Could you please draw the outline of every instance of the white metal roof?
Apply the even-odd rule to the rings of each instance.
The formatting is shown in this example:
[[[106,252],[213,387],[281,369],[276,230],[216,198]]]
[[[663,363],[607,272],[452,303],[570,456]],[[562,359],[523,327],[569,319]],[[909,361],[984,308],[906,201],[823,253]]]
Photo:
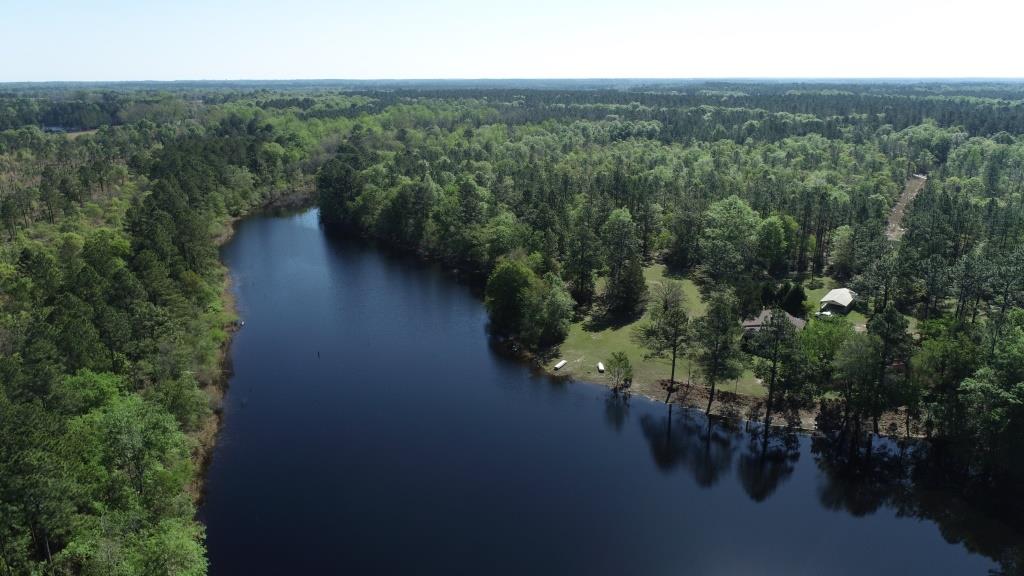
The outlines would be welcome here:
[[[833,304],[847,308],[858,294],[847,288],[836,288],[828,292],[821,300],[821,304]]]

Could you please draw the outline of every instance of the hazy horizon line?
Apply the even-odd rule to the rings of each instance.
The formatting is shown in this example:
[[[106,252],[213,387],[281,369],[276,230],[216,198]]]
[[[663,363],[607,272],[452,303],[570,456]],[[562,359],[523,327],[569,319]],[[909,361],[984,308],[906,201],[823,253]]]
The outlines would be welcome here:
[[[695,76],[691,77],[679,76],[551,76],[467,77],[377,77],[369,78],[319,77],[271,78],[196,78],[150,79],[26,80],[0,80],[0,85],[22,84],[102,84],[135,83],[170,84],[174,83],[237,82],[242,83],[265,82],[349,82],[357,83],[390,82],[497,82],[520,81],[665,81],[688,82],[727,81],[747,82],[784,81],[857,82],[880,81],[908,81],[915,82],[938,81],[978,81],[1017,82],[1024,81],[1024,76]]]

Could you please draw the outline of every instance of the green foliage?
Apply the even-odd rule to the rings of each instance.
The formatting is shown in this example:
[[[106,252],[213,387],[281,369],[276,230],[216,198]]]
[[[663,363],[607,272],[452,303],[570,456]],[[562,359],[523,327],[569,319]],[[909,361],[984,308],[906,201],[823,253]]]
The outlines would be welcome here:
[[[786,312],[797,317],[802,317],[806,315],[806,308],[805,304],[807,297],[802,285],[797,283],[790,286],[784,295],[780,295],[779,306]]]
[[[57,412],[70,415],[78,415],[87,413],[95,409],[106,405],[114,399],[125,392],[127,388],[122,378],[114,374],[104,373],[96,373],[83,369],[74,375],[65,377],[55,386],[51,398],[55,404]]]
[[[806,407],[811,396],[809,380],[802,377],[792,377],[798,372],[801,359],[799,352],[797,334],[795,327],[781,308],[773,308],[767,322],[754,334],[751,344],[751,353],[757,357],[754,363],[754,374],[767,385],[768,393],[765,403],[765,416],[764,423],[766,428],[770,426],[772,413],[781,409],[788,409],[793,417],[797,418],[799,409]]]
[[[223,343],[225,318],[218,299],[224,280],[212,232],[229,218],[264,203],[274,188],[303,183],[296,152],[273,140],[279,136],[256,116],[241,117],[230,113],[187,131],[148,123],[103,130],[82,139],[20,142],[12,156],[0,145],[0,173],[10,166],[40,182],[40,195],[13,206],[5,187],[0,187],[0,207],[9,236],[0,253],[0,334],[4,334],[0,363],[0,552],[6,570],[16,573],[91,574],[205,574],[206,568],[203,538],[188,489],[194,480],[193,443],[185,433],[199,429],[211,408],[199,385],[208,385],[216,372],[207,367]]]
[[[587,304],[591,302],[595,294],[595,274],[601,264],[601,250],[593,208],[589,203],[585,203],[574,214],[572,227],[570,231],[564,273],[568,281],[573,299],[582,304]]]
[[[521,336],[528,345],[535,348],[557,344],[564,340],[568,332],[574,302],[561,279],[554,273],[548,272],[543,278],[532,282],[528,299],[528,306]]]
[[[883,347],[883,354],[882,361],[887,367],[896,362],[904,362],[909,352],[910,342],[910,337],[907,331],[908,322],[896,309],[894,305],[890,304],[880,312],[874,315],[868,323],[868,331],[879,338]]]
[[[637,315],[642,309],[647,293],[646,283],[643,277],[643,269],[635,225],[629,211],[623,208],[611,212],[602,230],[605,241],[605,260],[608,266],[608,281],[604,296],[607,307],[612,314],[629,317]]]
[[[341,158],[333,158],[322,166],[316,176],[316,185],[319,196],[319,204],[323,221],[347,223],[352,221],[352,204],[359,195],[358,173],[357,169]]]
[[[667,260],[675,268],[682,270],[688,270],[698,261],[699,253],[698,240],[700,236],[700,213],[696,210],[683,208],[670,220],[670,244],[668,249]]]
[[[898,411],[949,447],[950,462],[979,494],[990,486],[1023,487],[1024,416],[1021,407],[1024,354],[1024,212],[1020,208],[1024,120],[1020,86],[1012,83],[936,85],[721,84],[618,90],[463,89],[359,91],[170,87],[165,89],[17,87],[0,94],[0,480],[0,572],[75,574],[203,574],[203,539],[184,488],[192,474],[187,433],[200,427],[210,408],[200,388],[212,380],[227,317],[218,300],[224,283],[213,237],[232,218],[288,196],[316,190],[323,220],[487,276],[486,302],[494,328],[534,350],[560,342],[574,305],[604,304],[612,319],[635,319],[646,304],[643,260],[657,258],[700,283],[709,307],[705,317],[691,321],[693,354],[713,397],[716,384],[736,377],[741,366],[738,318],[770,302],[802,316],[806,278],[828,273],[859,292],[858,310],[870,315],[867,334],[857,334],[844,318],[816,318],[794,339],[782,323],[758,334],[752,368],[770,387],[767,413],[805,405],[812,392],[840,395],[847,429]],[[651,354],[677,356],[684,317],[665,294],[656,293],[640,337]],[[897,223],[907,231],[896,244],[884,235],[892,209],[911,172],[928,172],[928,181]],[[74,139],[41,131],[39,125],[98,130]],[[920,319],[918,340],[909,338],[906,314]]]
[[[706,272],[711,279],[717,281],[734,281],[742,271],[747,270],[757,253],[758,231],[761,224],[760,216],[744,201],[735,195],[711,204],[703,218],[703,226],[699,244]],[[781,233],[781,224],[777,231]]]
[[[514,334],[518,332],[523,320],[526,316],[527,303],[530,296],[529,289],[537,277],[522,259],[507,259],[500,262],[488,278],[485,294],[485,304],[489,312],[492,328],[500,333]]]
[[[857,264],[856,255],[856,248],[853,229],[848,225],[844,225],[834,229],[831,243],[832,247],[831,252],[831,264],[833,276],[839,279],[846,279],[850,277],[855,269]]]
[[[809,380],[826,389],[830,387],[833,381],[835,361],[846,340],[850,338],[853,333],[853,326],[844,317],[823,317],[812,319],[798,336],[799,346],[807,372]]]
[[[855,333],[846,339],[837,352],[835,361],[836,377],[841,384],[840,391],[847,407],[854,415],[854,420],[858,425],[863,418],[879,414],[885,409],[887,402],[885,391],[880,386],[882,365],[880,361],[882,354],[882,344],[878,336],[862,333]]]
[[[761,222],[757,231],[757,254],[761,264],[770,274],[777,275],[784,273],[788,264],[791,250],[787,236],[785,222],[780,216],[776,215],[765,219]]]
[[[742,330],[739,323],[739,315],[735,297],[729,290],[714,293],[709,300],[706,315],[696,320],[695,339],[698,346],[695,357],[703,373],[708,390],[709,401],[707,409],[709,413],[714,402],[716,387],[719,382],[726,381],[737,378],[742,371],[739,341]]]
[[[177,378],[166,378],[158,381],[144,391],[144,395],[169,413],[174,416],[182,430],[189,432],[196,431],[200,426],[204,417],[208,416],[209,408],[207,397],[198,387],[194,378],[183,375]]]
[[[672,363],[669,386],[674,389],[676,362],[677,358],[693,336],[682,287],[677,282],[667,281],[657,288],[649,308],[649,321],[637,327],[635,337],[649,352],[653,357],[670,356]]]
[[[959,398],[963,408],[973,416],[967,422],[967,432],[978,444],[974,463],[980,466],[980,473],[986,475],[997,474],[1011,463],[1002,460],[1016,458],[1012,448],[1020,446],[1019,440],[1010,435],[1014,427],[1019,427],[1024,416],[1024,382],[1008,384],[1001,380],[995,372],[988,368],[982,368],[971,377],[961,382],[958,388]]]
[[[537,276],[524,259],[504,259],[497,265],[488,280],[485,292],[485,303],[490,315],[492,329],[501,334],[512,336],[531,350],[563,341],[568,332],[573,302],[561,279],[555,274],[549,272],[542,278]]]
[[[625,352],[615,352],[610,355],[606,369],[609,377],[613,381],[613,390],[618,391],[628,387],[632,381],[633,375],[633,369],[630,361]]]

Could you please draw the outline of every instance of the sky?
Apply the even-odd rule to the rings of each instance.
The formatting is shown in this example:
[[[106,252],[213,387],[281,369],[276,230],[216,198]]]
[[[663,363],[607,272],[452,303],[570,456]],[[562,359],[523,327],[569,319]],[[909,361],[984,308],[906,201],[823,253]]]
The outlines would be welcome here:
[[[575,78],[807,78],[1024,77],[1024,45],[1019,36],[1024,9],[1022,0],[619,0],[421,0],[252,0],[0,0],[0,82],[45,81],[294,79]]]

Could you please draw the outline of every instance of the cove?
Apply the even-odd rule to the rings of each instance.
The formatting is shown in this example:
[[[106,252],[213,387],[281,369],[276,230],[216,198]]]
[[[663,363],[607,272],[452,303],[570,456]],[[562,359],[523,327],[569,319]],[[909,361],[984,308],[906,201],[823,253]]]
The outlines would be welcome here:
[[[232,276],[243,326],[231,345],[233,373],[225,402],[223,427],[209,468],[200,519],[206,524],[210,574],[810,574],[984,574],[997,563],[972,540],[971,518],[950,517],[956,499],[883,479],[852,483],[836,472],[838,464],[811,436],[775,437],[767,448],[737,425],[706,421],[702,415],[633,396],[627,401],[598,385],[554,381],[495,351],[486,333],[486,313],[478,295],[442,267],[324,232],[312,210],[284,216],[255,216],[240,223],[221,255]]]

